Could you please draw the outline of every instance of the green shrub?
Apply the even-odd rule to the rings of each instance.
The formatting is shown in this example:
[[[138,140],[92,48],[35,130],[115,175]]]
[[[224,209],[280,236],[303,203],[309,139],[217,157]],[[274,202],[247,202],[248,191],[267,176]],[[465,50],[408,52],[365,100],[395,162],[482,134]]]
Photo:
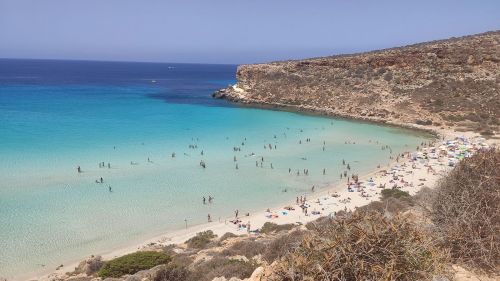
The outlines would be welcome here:
[[[153,267],[170,262],[171,258],[166,254],[161,252],[145,251],[140,251],[116,258],[112,260],[105,262],[104,266],[99,270],[98,275],[103,278],[112,277],[120,277],[127,274],[133,274],[139,271],[152,268]]]
[[[193,237],[186,241],[188,248],[192,248],[201,249],[205,248],[211,241],[212,239],[218,237],[211,230],[207,230],[207,231],[197,233],[196,236]]]
[[[295,225],[293,224],[287,224],[279,225],[275,223],[270,222],[266,222],[262,227],[260,231],[261,233],[268,234],[274,232],[278,232],[286,230],[287,231],[292,229]]]

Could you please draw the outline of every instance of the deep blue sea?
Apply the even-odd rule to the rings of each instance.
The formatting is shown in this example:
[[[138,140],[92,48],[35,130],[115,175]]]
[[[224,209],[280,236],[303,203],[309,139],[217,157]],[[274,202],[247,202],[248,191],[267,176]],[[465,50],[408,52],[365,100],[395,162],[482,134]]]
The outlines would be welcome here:
[[[343,169],[342,159],[348,161],[356,173],[365,173],[389,161],[389,151],[380,149],[380,145],[390,145],[394,154],[417,146],[425,137],[405,130],[338,119],[331,119],[284,112],[241,107],[209,97],[212,92],[235,82],[236,65],[228,65],[30,60],[0,60],[0,276],[9,277],[55,267],[59,264],[122,247],[128,243],[184,227],[186,218],[190,225],[204,223],[208,212],[214,217],[230,217],[236,208],[243,212],[251,212],[286,202],[308,191],[313,184],[320,189],[336,184]],[[213,205],[201,205],[201,197],[210,195],[216,198]],[[293,171],[309,169],[309,176],[298,175]],[[200,161],[206,162],[206,168],[200,167]],[[102,177],[104,183],[95,183]],[[260,168],[261,156],[265,160]]]

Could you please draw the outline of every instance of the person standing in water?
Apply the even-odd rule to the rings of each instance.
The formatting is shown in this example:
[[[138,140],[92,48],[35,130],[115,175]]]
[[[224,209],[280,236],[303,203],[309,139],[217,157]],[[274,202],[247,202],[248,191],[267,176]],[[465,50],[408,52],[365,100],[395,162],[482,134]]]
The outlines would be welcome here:
[[[81,170],[81,168],[79,165],[77,168],[77,172],[79,173],[83,172]]]

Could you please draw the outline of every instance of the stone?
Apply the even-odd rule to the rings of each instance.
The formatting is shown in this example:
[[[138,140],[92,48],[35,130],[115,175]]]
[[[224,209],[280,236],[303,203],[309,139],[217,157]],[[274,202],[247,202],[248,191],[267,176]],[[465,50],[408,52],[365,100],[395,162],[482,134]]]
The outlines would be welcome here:
[[[84,273],[89,276],[94,274],[95,273],[100,270],[100,269],[103,265],[102,257],[100,256],[94,256],[92,255],[86,259],[81,262],[80,263],[75,269],[76,274],[77,273]]]

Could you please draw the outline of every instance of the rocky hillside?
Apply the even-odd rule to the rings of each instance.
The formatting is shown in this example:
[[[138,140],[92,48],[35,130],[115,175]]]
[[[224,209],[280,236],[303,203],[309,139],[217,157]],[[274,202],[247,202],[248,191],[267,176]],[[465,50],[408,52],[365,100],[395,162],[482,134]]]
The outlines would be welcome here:
[[[237,102],[284,107],[358,119],[401,124],[417,124],[426,126],[453,127],[460,129],[478,131],[486,135],[498,133],[500,121],[500,30],[481,34],[364,53],[260,64],[238,66],[236,85],[214,93],[214,97],[230,99]]]

